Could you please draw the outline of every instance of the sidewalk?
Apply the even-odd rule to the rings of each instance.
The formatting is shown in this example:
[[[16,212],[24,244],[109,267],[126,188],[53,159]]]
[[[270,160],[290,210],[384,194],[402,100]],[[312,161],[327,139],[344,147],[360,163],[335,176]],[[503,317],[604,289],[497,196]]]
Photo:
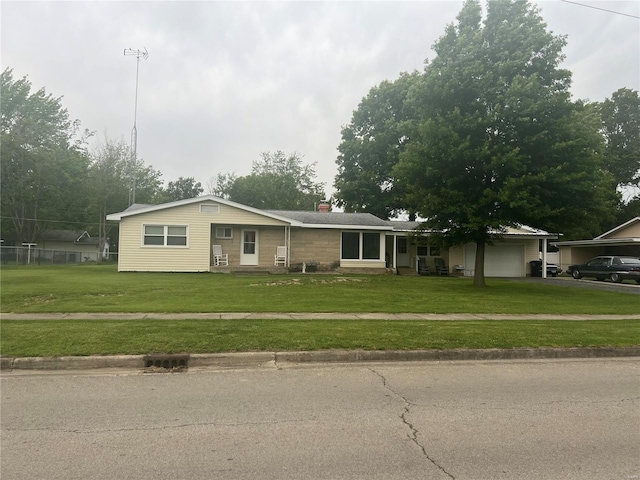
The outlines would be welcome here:
[[[334,350],[293,352],[260,352],[205,354],[161,355],[116,355],[112,356],[0,358],[0,369],[3,375],[52,372],[93,371],[115,372],[120,371],[146,373],[184,372],[188,370],[248,368],[264,368],[277,369],[306,364],[421,361],[465,361],[531,359],[638,357],[640,357],[640,346],[619,348],[532,348],[498,349],[412,350],[404,351]],[[557,315],[535,314],[526,315],[494,314],[342,313],[184,313],[177,314],[161,313],[66,313],[21,314],[1,313],[0,320],[150,320],[186,320],[190,319],[219,320],[249,319],[266,321],[276,319],[309,320],[424,320],[447,321],[500,320],[558,320],[581,321],[604,320],[640,320],[640,315]]]

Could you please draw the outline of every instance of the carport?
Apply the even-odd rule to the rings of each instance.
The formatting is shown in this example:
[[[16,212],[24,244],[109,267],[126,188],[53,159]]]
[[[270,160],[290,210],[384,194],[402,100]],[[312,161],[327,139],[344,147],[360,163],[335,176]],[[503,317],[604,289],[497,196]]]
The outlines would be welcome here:
[[[636,217],[590,240],[580,240],[572,241],[554,242],[551,244],[559,247],[560,266],[565,272],[570,265],[585,263],[590,259],[599,255],[622,255],[640,257],[640,217]]]

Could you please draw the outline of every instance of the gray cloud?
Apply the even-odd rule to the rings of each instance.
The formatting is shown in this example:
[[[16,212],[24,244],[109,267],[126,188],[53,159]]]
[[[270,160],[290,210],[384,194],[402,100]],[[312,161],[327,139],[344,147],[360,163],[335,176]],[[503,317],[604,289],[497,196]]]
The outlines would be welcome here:
[[[391,2],[2,2],[2,68],[13,67],[15,76],[28,75],[35,88],[43,87],[63,100],[72,117],[80,119],[84,127],[113,138],[129,140],[134,114],[135,58],[123,56],[124,48],[149,49],[150,59],[140,62],[138,112],[138,154],[150,165],[162,172],[165,182],[189,175],[204,183],[221,171],[246,175],[261,152],[279,150],[304,154],[306,162],[317,162],[319,178],[331,192],[341,127],[349,122],[353,110],[373,86],[404,71],[422,70],[425,58],[433,56],[431,46],[461,9],[462,1]],[[573,93],[575,97],[601,101],[622,86],[640,90],[640,21],[559,1],[537,1],[550,30],[568,36],[564,66],[573,72]],[[584,1],[590,4],[639,16],[640,6],[636,1]]]

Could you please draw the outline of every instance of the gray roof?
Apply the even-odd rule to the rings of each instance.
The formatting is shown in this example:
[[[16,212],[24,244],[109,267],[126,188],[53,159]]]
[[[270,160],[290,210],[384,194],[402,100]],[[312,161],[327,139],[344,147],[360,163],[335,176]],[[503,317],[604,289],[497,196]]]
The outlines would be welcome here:
[[[39,238],[42,240],[56,241],[73,243],[94,244],[99,244],[99,238],[90,236],[86,231],[78,230],[80,231],[72,230],[50,229],[42,232]]]
[[[301,211],[281,210],[264,210],[266,212],[288,218],[305,224],[320,225],[343,225],[356,226],[379,227],[390,227],[389,223],[369,213],[355,213],[333,212]]]
[[[124,210],[126,212],[128,212],[145,208],[155,206],[151,204],[140,204],[136,203],[131,205]]]
[[[386,222],[393,227],[394,231],[412,231],[417,229],[421,224],[421,222],[413,221],[409,221],[391,220]]]

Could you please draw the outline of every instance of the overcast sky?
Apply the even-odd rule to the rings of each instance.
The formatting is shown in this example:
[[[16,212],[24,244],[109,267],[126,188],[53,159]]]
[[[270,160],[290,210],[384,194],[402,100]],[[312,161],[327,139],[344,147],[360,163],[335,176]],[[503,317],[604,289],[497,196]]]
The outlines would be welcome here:
[[[317,2],[215,2],[211,1],[117,2],[17,2],[1,1],[1,69],[12,68],[16,79],[27,75],[35,90],[42,87],[61,100],[72,118],[80,120],[83,127],[97,132],[97,137],[129,141],[134,119],[136,58],[124,55],[124,48],[149,50],[149,60],[140,60],[137,114],[138,156],[161,173],[165,183],[180,177],[194,177],[204,185],[219,172],[250,173],[251,164],[264,151],[299,152],[307,163],[317,162],[318,181],[324,182],[328,196],[332,192],[341,127],[348,124],[362,97],[383,80],[395,80],[402,71],[422,70],[425,58],[433,58],[432,45],[461,9],[463,1]],[[569,36],[564,66],[573,72],[573,98],[601,101],[623,86],[640,91],[640,19],[640,1],[576,1],[632,16],[611,13],[558,0],[541,0],[537,2],[550,31]]]

